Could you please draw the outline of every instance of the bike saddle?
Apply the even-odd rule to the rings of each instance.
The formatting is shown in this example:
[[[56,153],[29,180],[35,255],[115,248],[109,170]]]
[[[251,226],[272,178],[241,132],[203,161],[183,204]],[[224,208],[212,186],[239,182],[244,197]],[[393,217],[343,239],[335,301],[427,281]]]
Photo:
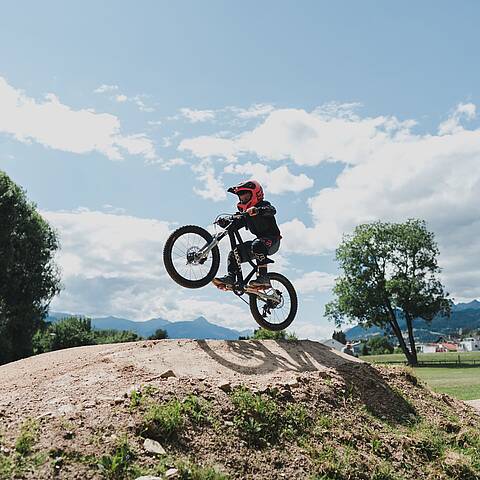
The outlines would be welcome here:
[[[267,258],[264,263],[267,264],[275,263],[274,260]]]

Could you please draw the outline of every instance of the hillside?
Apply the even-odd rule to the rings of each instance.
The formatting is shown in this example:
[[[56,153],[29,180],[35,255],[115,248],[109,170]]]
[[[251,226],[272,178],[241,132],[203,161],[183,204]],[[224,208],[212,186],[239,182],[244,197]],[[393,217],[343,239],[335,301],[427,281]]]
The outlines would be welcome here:
[[[147,474],[162,478],[202,479],[217,480],[228,478],[245,479],[308,478],[312,479],[474,479],[480,476],[480,418],[470,406],[444,395],[434,394],[404,368],[377,368],[312,341],[217,341],[164,340],[76,348],[43,354],[0,367],[0,478],[50,479],[134,479]]]
[[[420,319],[414,320],[414,332],[417,339],[423,342],[435,341],[440,336],[452,333],[458,333],[459,329],[465,330],[474,329],[480,330],[480,302],[475,300],[469,303],[459,304],[453,306],[450,318],[438,316],[433,319],[430,323]],[[348,340],[355,340],[385,333],[385,330],[375,326],[367,329],[357,325],[345,331]],[[406,324],[404,319],[398,318],[399,327],[404,331],[406,330]]]

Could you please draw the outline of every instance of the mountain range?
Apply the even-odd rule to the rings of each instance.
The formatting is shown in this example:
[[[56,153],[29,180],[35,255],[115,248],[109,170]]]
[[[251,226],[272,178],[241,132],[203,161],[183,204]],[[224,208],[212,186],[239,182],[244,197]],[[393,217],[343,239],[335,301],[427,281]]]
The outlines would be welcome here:
[[[437,340],[439,337],[455,333],[458,334],[460,329],[462,331],[476,329],[480,330],[480,301],[474,300],[467,303],[453,304],[450,318],[441,316],[437,316],[429,323],[424,320],[418,319],[414,320],[414,335],[416,339],[422,342],[431,342]],[[375,326],[369,328],[365,328],[358,325],[345,331],[347,340],[357,340],[379,335],[387,334],[386,330]],[[406,331],[406,323],[403,318],[399,318],[398,322],[402,331]]]
[[[199,317],[191,321],[185,321],[173,322],[160,318],[155,318],[145,321],[133,321],[128,319],[111,316],[103,317],[91,318],[91,323],[93,328],[99,330],[113,329],[114,330],[125,330],[134,332],[140,336],[146,338],[154,334],[157,329],[162,329],[166,330],[169,338],[174,339],[182,338],[185,339],[205,339],[236,340],[241,336],[248,336],[253,334],[253,330],[249,330],[239,331],[220,326],[209,322],[203,317]],[[50,312],[46,320],[53,323],[70,316],[85,317],[85,315],[59,312]]]

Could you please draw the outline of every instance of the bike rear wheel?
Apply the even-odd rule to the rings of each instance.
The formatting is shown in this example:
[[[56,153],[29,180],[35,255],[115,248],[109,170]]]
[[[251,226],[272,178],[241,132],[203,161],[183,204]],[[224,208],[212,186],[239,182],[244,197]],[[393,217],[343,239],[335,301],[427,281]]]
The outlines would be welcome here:
[[[217,245],[209,253],[206,259],[199,262],[195,258],[195,253],[213,241],[213,237],[208,231],[201,227],[192,225],[188,225],[179,228],[173,232],[167,240],[164,247],[163,256],[165,267],[168,273],[173,280],[180,285],[187,288],[200,288],[206,285],[213,280],[219,268],[220,260],[220,253]]]
[[[266,301],[254,294],[250,294],[249,302],[252,315],[258,324],[263,328],[273,331],[279,331],[288,327],[293,321],[296,315],[298,307],[298,301],[296,292],[291,282],[284,276],[278,273],[272,272],[268,274],[272,287],[263,291],[266,295],[272,295],[275,293],[277,298],[280,298],[280,302],[271,300]]]

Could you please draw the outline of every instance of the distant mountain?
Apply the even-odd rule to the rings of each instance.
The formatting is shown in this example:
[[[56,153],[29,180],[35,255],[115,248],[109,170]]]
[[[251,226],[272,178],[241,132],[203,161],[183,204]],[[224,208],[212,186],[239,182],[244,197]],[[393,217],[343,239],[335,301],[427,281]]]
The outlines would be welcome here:
[[[166,330],[169,338],[176,339],[182,338],[191,339],[205,339],[236,340],[241,336],[252,335],[253,331],[249,330],[239,331],[216,325],[207,321],[204,317],[200,317],[192,321],[185,321],[173,322],[160,318],[156,318],[145,321],[134,321],[122,318],[111,316],[106,317],[91,318],[92,328],[99,330],[104,329],[123,330],[132,331],[145,338],[151,335],[159,328]],[[58,312],[51,312],[45,320],[55,322],[67,317],[73,316],[73,314]],[[80,314],[75,316],[86,317]]]
[[[480,303],[477,299],[471,302],[457,304],[453,306],[450,318],[439,316],[435,317],[430,323],[418,319],[414,321],[414,334],[417,339],[423,342],[431,342],[446,334],[457,333],[460,329],[465,330],[476,329],[480,329]],[[357,325],[345,331],[347,340],[357,340],[377,335],[384,335],[386,331],[378,327],[371,327],[367,329]],[[403,318],[399,318],[398,323],[403,332],[406,330],[406,323]]]
[[[479,310],[480,308],[480,302],[476,299],[472,301],[467,303],[460,303],[453,306],[453,311],[461,311],[470,309],[475,310]]]

